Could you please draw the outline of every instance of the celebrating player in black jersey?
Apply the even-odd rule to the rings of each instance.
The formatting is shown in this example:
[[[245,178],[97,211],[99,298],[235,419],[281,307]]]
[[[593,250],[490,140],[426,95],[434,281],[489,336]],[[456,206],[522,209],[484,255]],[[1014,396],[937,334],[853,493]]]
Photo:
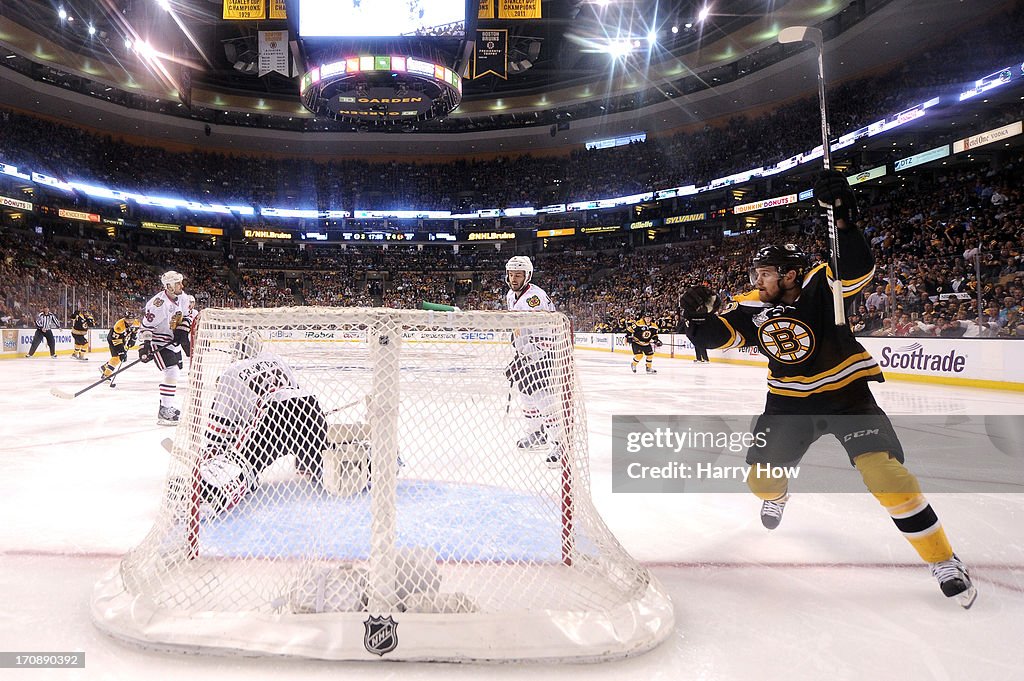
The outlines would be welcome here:
[[[755,256],[750,278],[757,290],[739,297],[720,314],[713,314],[715,295],[705,287],[692,287],[682,295],[683,312],[691,322],[688,332],[691,340],[719,349],[756,346],[769,361],[768,392],[764,414],[757,420],[756,431],[768,433],[766,444],[748,449],[747,464],[796,465],[816,439],[829,433],[838,439],[868,487],[924,561],[928,562],[945,596],[956,596],[963,607],[969,607],[977,595],[966,568],[954,553],[937,516],[921,492],[916,477],[905,468],[902,447],[888,417],[875,402],[868,383],[885,380],[877,363],[846,327],[835,324],[831,286],[834,274],[824,263],[810,268],[806,255],[794,244],[763,247]],[[833,207],[839,229],[838,249],[843,298],[850,298],[870,284],[874,276],[874,260],[864,236],[855,225],[855,198],[844,175],[828,170],[815,186],[815,196],[821,205]],[[789,497],[788,479],[756,475],[764,468],[754,467],[747,481],[751,491],[763,500],[761,518],[768,530],[778,526]]]

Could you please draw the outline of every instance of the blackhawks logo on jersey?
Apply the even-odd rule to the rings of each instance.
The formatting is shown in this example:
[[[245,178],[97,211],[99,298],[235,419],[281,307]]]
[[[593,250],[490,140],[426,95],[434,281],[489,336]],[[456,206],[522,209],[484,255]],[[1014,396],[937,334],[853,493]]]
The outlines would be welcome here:
[[[783,363],[792,364],[799,363],[812,354],[815,348],[815,339],[810,329],[800,321],[789,317],[777,317],[767,321],[759,327],[758,332],[761,345],[765,352],[775,359]]]
[[[534,295],[528,298],[526,302],[529,307],[534,308],[541,304],[540,296]]]

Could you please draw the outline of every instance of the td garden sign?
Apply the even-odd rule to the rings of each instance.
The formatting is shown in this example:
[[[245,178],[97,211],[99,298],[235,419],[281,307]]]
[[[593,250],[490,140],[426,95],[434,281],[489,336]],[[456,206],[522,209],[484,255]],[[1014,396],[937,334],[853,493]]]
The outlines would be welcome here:
[[[352,96],[347,93],[339,95],[327,101],[327,107],[340,116],[363,118],[420,118],[429,112],[433,105],[433,101],[422,93],[411,95],[399,96],[394,89],[384,88],[375,88],[360,96]]]
[[[360,55],[318,65],[305,72],[300,85],[300,93],[303,104],[316,115],[379,125],[410,122],[444,116],[459,105],[462,95],[462,79],[458,74],[437,61],[408,56]]]

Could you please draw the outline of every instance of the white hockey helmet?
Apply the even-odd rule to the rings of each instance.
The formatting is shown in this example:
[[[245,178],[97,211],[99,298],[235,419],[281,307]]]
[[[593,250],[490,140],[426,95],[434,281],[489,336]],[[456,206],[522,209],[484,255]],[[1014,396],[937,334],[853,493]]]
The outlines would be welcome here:
[[[532,262],[528,256],[513,256],[506,262],[506,282],[512,289],[517,291],[529,284],[534,270]],[[520,289],[514,288],[510,280],[509,273],[513,271],[521,271],[525,273],[525,279]]]
[[[161,282],[165,287],[177,283],[179,284],[183,282],[184,276],[176,271],[172,270],[164,273],[161,277]]]

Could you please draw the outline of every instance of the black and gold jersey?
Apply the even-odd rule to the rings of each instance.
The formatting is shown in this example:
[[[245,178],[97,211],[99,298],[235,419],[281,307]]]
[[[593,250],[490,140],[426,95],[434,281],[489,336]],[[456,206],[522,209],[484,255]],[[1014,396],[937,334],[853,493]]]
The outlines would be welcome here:
[[[882,371],[874,359],[856,339],[848,326],[835,326],[830,282],[834,275],[825,263],[810,269],[804,276],[799,297],[793,304],[761,303],[756,290],[736,297],[724,311],[700,324],[691,325],[688,333],[693,340],[709,348],[725,349],[757,346],[768,361],[768,403],[785,409],[787,405],[802,411],[820,409],[819,413],[829,413],[845,388],[862,385],[867,381],[884,381]],[[844,298],[853,297],[872,281],[874,274],[874,261],[868,244],[859,230],[852,228],[839,232],[840,271]]]
[[[95,326],[95,321],[91,314],[86,311],[76,311],[76,313],[72,323],[72,330],[74,333],[83,334],[88,331],[91,327]]]
[[[650,346],[652,342],[658,340],[658,336],[659,328],[652,322],[648,322],[644,317],[628,322],[626,328],[626,338],[627,342],[645,347]]]
[[[117,320],[108,333],[108,342],[113,345],[125,345],[125,347],[130,347],[134,344],[137,330],[132,321],[125,318],[122,318]]]

